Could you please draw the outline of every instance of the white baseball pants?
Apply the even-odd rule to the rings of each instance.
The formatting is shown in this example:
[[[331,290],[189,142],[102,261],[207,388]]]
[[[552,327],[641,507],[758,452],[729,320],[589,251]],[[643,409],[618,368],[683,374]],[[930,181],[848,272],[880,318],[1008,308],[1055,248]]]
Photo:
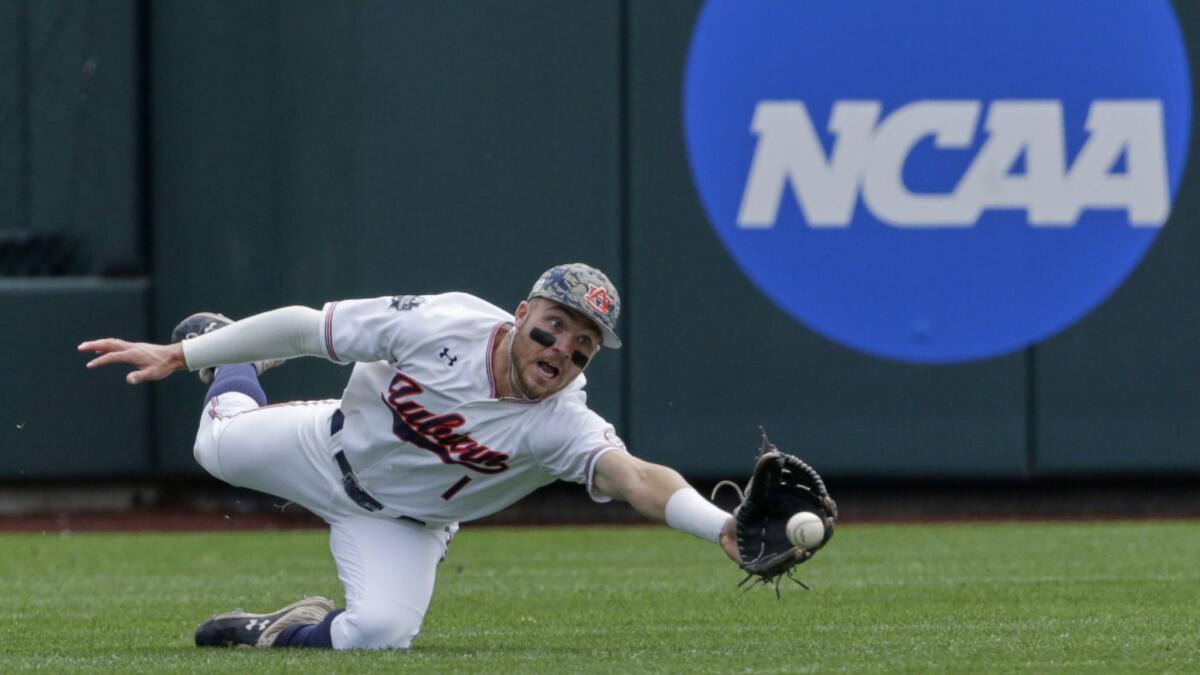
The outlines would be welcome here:
[[[251,397],[236,392],[220,394],[208,403],[202,414],[194,449],[196,460],[212,475],[228,484],[262,491],[299,504],[330,524],[330,546],[345,593],[346,611],[333,620],[331,634],[334,649],[407,648],[419,631],[432,596],[436,569],[456,528],[429,528],[366,511],[345,494],[329,442],[331,417],[339,401],[297,402],[259,407]]]

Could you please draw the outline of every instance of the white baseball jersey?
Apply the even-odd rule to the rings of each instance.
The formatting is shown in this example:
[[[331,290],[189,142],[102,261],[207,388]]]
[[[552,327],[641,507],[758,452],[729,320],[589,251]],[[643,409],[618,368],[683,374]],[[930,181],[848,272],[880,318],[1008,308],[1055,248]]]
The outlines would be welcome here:
[[[345,426],[333,436],[332,451],[343,450],[361,488],[385,506],[385,515],[413,517],[433,526],[480,518],[501,510],[541,486],[559,479],[584,484],[595,501],[609,501],[592,493],[592,477],[597,459],[608,451],[625,449],[611,424],[587,408],[583,374],[562,391],[539,402],[498,397],[492,356],[501,327],[514,321],[514,316],[470,294],[449,293],[440,295],[387,297],[327,303],[324,308],[324,340],[328,359],[342,363],[357,361],[341,402]]]

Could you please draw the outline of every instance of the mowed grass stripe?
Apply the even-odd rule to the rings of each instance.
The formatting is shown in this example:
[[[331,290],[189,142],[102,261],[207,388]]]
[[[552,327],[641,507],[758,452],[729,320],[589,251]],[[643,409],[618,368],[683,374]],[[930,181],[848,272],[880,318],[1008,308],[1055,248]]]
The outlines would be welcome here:
[[[0,535],[0,569],[5,601],[0,610],[0,672],[372,672],[389,671],[456,672],[1182,672],[1200,670],[1197,615],[1200,603],[1200,522],[1148,522],[844,525],[828,549],[798,570],[813,592],[786,583],[778,601],[772,589],[736,590],[741,574],[711,545],[662,528],[463,529],[440,570],[438,588],[422,635],[411,652],[350,654],[299,651],[199,650],[191,645],[193,627],[206,616],[238,605],[254,611],[276,608],[308,593],[342,599],[323,532],[171,534]]]

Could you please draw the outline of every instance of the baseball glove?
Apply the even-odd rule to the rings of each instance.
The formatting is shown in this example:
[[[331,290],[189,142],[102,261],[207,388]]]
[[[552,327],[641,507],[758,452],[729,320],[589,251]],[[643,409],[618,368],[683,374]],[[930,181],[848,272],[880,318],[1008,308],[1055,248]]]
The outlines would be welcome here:
[[[736,537],[741,560],[740,567],[748,574],[739,587],[754,578],[756,583],[774,584],[778,595],[780,582],[785,575],[807,590],[808,586],[793,576],[793,567],[807,561],[832,538],[837,518],[837,505],[830,496],[819,474],[810,466],[795,456],[781,452],[769,441],[764,430],[755,471],[744,491],[730,481],[724,481],[715,487],[713,497],[722,486],[733,486],[742,502],[733,512],[736,523]],[[824,536],[818,545],[807,549],[801,549],[792,544],[786,533],[788,520],[801,510],[815,513],[824,523]]]

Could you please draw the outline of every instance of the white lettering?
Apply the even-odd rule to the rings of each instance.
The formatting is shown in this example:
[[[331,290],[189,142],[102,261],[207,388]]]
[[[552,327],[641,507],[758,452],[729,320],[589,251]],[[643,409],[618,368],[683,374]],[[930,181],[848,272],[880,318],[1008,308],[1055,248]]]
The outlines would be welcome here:
[[[1066,181],[1067,193],[1074,199],[1072,220],[1077,219],[1079,210],[1085,207],[1102,208],[1127,208],[1132,226],[1141,227],[1161,227],[1169,214],[1170,204],[1167,176],[1162,105],[1158,100],[1140,101],[1096,101],[1090,109],[1086,127],[1091,136],[1072,166]],[[1114,165],[1123,154],[1125,158],[1125,171],[1120,174],[1111,174]]]
[[[918,101],[902,107],[880,121],[882,106],[879,101],[839,101],[834,104],[827,129],[835,137],[828,157],[803,101],[762,101],[758,105],[750,128],[758,140],[738,212],[737,226],[747,229],[773,228],[788,184],[806,221],[813,228],[848,228],[860,193],[865,206],[880,221],[899,228],[960,228],[973,226],[987,209],[1023,209],[1034,227],[1071,227],[1085,209],[1125,209],[1134,227],[1161,227],[1170,209],[1161,100],[1099,100],[1092,102],[1086,124],[1087,140],[1068,171],[1066,163],[1062,104],[1055,100],[997,100],[988,107],[984,128],[987,138],[953,191],[946,193],[914,193],[903,182],[905,162],[915,146],[928,137],[938,149],[963,149],[972,146],[982,106],[980,101]],[[1013,173],[1015,164],[1024,158],[1023,173]],[[1122,157],[1125,169],[1113,173]]]
[[[805,106],[799,101],[761,101],[757,107],[751,127],[759,139],[736,222],[743,228],[769,228],[774,226],[786,183],[790,183],[810,227],[847,227],[852,216],[862,175],[869,156],[871,137],[882,107],[878,102],[837,102],[830,117],[829,130],[837,136],[831,158],[827,159]]]
[[[1063,188],[1063,178],[1065,167],[1062,107],[1060,101],[996,101],[990,106],[986,126],[988,138],[955,190],[956,201],[962,206],[961,215],[967,225],[976,223],[985,208],[1027,208],[1030,225],[1072,225],[1075,219],[1069,217],[1071,203]],[[1024,155],[1025,171],[1023,175],[1012,175],[1013,166]]]
[[[884,223],[906,227],[920,227],[971,226],[963,217],[962,208],[955,194],[918,195],[908,190],[903,181],[903,169],[907,157],[920,140],[927,136],[933,136],[935,148],[970,148],[981,105],[976,101],[922,101],[905,106],[888,117],[877,129],[864,182],[863,197],[867,207]]]

